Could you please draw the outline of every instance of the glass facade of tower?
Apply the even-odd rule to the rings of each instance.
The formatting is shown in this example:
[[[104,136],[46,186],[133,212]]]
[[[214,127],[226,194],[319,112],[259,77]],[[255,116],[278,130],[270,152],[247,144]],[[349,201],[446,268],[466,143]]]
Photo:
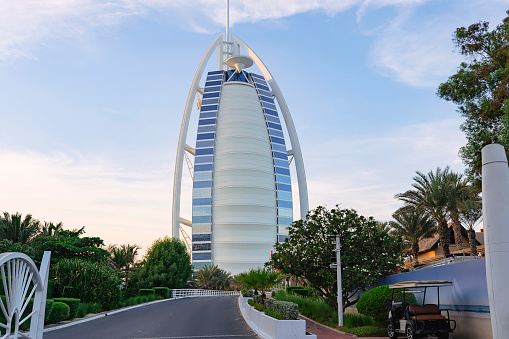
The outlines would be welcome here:
[[[267,83],[263,76],[245,72],[237,73],[231,71],[213,71],[208,73],[201,103],[197,135],[193,183],[192,236],[193,263],[196,269],[214,263],[212,240],[214,236],[213,214],[213,203],[212,199],[214,187],[213,177],[214,169],[214,146],[216,142],[216,125],[221,123],[221,117],[217,117],[223,85],[227,82],[244,82],[254,85],[264,117],[271,150],[276,198],[276,204],[277,216],[274,221],[275,235],[274,242],[278,241],[282,242],[288,235],[288,226],[293,222],[293,210],[290,173],[286,146],[279,116]]]

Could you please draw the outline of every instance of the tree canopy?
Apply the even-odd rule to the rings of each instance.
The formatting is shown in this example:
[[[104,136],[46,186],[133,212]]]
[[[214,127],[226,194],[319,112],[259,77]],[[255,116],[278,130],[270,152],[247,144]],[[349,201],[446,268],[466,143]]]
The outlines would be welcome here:
[[[509,156],[509,15],[494,29],[490,31],[488,22],[477,22],[467,27],[461,27],[456,30],[453,40],[455,46],[466,59],[459,67],[458,72],[450,77],[447,82],[440,84],[437,92],[438,96],[457,105],[459,111],[466,119],[460,128],[465,132],[467,139],[467,144],[460,149],[460,155],[467,168],[466,173],[470,181],[480,190],[481,169],[482,167],[481,150],[485,145],[496,142],[504,146]]]
[[[330,268],[331,258],[336,255],[334,251],[336,247],[335,236],[339,234],[341,246],[342,286],[343,307],[347,307],[355,303],[358,299],[357,291],[365,289],[369,284],[376,284],[379,277],[387,275],[397,270],[402,261],[403,242],[400,238],[396,238],[380,230],[376,220],[359,215],[354,209],[342,209],[338,206],[330,211],[320,206],[308,213],[307,219],[294,222],[289,229],[289,237],[282,243],[277,243],[275,252],[270,262],[283,273],[292,274],[307,279],[326,299],[331,306],[337,307],[337,272]]]
[[[139,271],[138,280],[138,288],[164,287],[173,288],[182,288],[186,286],[188,280],[191,276],[192,272],[192,267],[190,257],[186,250],[186,246],[180,239],[165,237],[155,241],[147,251],[144,259],[143,266]]]

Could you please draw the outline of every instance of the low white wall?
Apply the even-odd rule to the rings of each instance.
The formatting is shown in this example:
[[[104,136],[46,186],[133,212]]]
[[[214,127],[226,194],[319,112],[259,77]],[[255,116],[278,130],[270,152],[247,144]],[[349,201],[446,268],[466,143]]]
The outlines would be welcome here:
[[[288,338],[303,339],[316,339],[317,335],[306,335],[306,324],[305,320],[278,320],[263,313],[258,311],[253,307],[247,304],[248,299],[252,299],[247,297],[239,296],[239,306],[242,315],[247,324],[263,339],[284,339]]]

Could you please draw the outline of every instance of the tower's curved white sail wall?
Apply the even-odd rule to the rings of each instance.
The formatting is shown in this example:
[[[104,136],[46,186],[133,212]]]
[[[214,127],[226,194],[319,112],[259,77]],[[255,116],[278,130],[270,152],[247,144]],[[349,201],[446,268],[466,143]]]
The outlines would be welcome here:
[[[228,82],[223,85],[217,119],[214,158],[212,198],[212,254],[212,261],[220,267],[235,274],[254,268],[261,267],[269,258],[277,238],[277,210],[274,171],[270,141],[263,112],[256,90],[253,85],[245,82]]]

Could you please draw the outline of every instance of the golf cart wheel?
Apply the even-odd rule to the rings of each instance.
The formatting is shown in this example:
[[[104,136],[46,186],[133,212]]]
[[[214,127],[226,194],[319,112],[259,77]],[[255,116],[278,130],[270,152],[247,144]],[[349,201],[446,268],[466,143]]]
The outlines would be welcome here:
[[[416,339],[420,337],[419,335],[415,334],[415,333],[411,325],[409,324],[407,324],[406,329],[406,335],[407,339]]]
[[[438,339],[449,339],[449,333],[438,333],[437,335]]]
[[[387,328],[387,333],[389,338],[392,339],[398,338],[399,334],[400,333],[395,332],[394,328],[391,321],[390,323],[389,321]]]

